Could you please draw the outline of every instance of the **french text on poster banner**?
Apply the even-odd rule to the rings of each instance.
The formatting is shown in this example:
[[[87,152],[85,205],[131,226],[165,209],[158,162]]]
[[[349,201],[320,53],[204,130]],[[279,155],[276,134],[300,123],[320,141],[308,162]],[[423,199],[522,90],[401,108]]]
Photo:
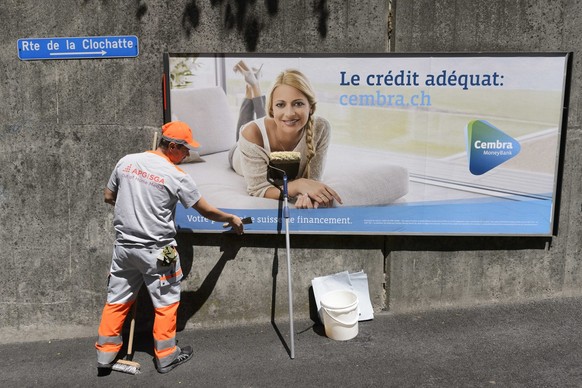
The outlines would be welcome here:
[[[516,235],[543,235],[549,233],[549,221],[551,217],[551,201],[537,200],[512,201],[512,207],[503,206],[507,199],[488,199],[429,202],[422,203],[393,205],[388,207],[369,207],[322,209],[291,209],[289,221],[291,234],[331,233],[338,234],[426,234],[497,235],[501,234]],[[281,233],[285,231],[285,220],[276,209],[222,209],[243,217],[252,217],[252,223],[245,226],[245,233]],[[208,220],[191,208],[187,210],[179,204],[176,214],[176,226],[178,231],[226,232],[221,223]]]

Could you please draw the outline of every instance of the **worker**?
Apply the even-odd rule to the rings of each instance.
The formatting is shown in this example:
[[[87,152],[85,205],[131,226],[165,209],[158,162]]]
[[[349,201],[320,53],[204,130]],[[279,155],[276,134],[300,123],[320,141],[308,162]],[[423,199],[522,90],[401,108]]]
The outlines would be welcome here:
[[[191,346],[177,347],[176,334],[177,312],[180,300],[180,283],[182,272],[174,238],[176,233],[174,221],[176,206],[179,200],[186,208],[192,207],[203,216],[214,221],[226,223],[238,234],[243,234],[243,222],[238,216],[224,212],[214,207],[202,197],[192,177],[177,166],[199,144],[193,139],[190,127],[182,121],[174,121],[163,125],[161,138],[156,150],[127,155],[119,160],[111,175],[104,192],[105,202],[115,206],[114,215],[115,242],[107,290],[107,301],[103,309],[96,345],[99,375],[109,373],[122,346],[122,327],[141,286],[145,282],[155,310],[153,331],[155,364],[158,372],[165,373],[191,359],[193,351]]]

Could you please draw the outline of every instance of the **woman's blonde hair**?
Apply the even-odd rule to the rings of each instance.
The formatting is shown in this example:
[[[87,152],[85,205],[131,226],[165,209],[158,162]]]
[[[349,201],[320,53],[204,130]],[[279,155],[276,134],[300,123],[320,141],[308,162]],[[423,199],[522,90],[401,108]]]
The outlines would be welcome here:
[[[278,86],[285,85],[293,87],[305,95],[310,106],[310,112],[308,120],[304,128],[306,132],[306,137],[307,153],[306,157],[307,161],[305,173],[304,177],[309,178],[310,172],[310,163],[316,153],[313,134],[314,120],[313,115],[315,111],[317,103],[313,89],[309,81],[305,75],[296,69],[287,69],[279,74],[275,79],[268,96],[267,97],[267,113],[269,117],[273,118],[273,95],[274,91]]]

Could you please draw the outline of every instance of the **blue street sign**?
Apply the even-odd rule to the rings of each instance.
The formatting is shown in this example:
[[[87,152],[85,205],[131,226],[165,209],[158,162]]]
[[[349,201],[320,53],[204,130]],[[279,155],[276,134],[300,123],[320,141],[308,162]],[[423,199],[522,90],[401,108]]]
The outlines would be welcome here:
[[[18,39],[18,57],[22,60],[43,60],[66,59],[107,58],[136,57],[139,53],[138,40],[136,36],[96,36],[90,37],[38,38]]]

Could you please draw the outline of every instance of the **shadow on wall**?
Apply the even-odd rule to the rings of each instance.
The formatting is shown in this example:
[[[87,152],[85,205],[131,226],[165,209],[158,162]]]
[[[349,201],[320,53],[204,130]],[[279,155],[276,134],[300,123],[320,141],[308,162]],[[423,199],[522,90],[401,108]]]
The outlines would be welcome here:
[[[257,16],[260,12],[257,8],[257,0],[210,0],[212,8],[219,7],[222,17],[224,29],[228,31],[236,30],[239,34],[242,34],[245,44],[247,50],[251,52],[256,51],[257,46],[261,32],[265,27],[264,21]],[[182,27],[189,38],[192,34],[192,31],[198,27],[201,19],[201,12],[196,0],[191,0],[186,5],[182,17]],[[318,18],[318,30],[319,34],[322,38],[326,38],[328,28],[327,23],[329,15],[327,0],[316,0],[313,6],[313,12]],[[269,17],[275,17],[279,11],[279,0],[264,0],[264,6]]]
[[[264,20],[257,16],[262,14],[263,9],[258,5],[256,0],[210,0],[210,4],[213,9],[218,7],[222,17],[224,29],[230,31],[236,29],[237,32],[242,35],[247,50],[251,52],[256,51],[257,46],[261,32],[264,28],[265,24]],[[193,31],[199,26],[202,15],[197,0],[191,0],[186,4],[182,14],[182,19],[181,24],[188,37],[191,37]],[[318,20],[317,29],[321,38],[325,39],[328,31],[328,25],[329,13],[327,0],[314,0],[313,5],[312,13]],[[148,11],[147,0],[135,0],[135,17],[139,22],[147,15]],[[263,0],[264,5],[264,9],[269,18],[275,17],[279,11],[279,0]],[[83,4],[89,3],[93,0],[84,0]]]
[[[225,233],[221,235],[221,242],[220,249],[222,255],[196,291],[182,291],[180,305],[178,309],[177,326],[177,332],[184,330],[189,319],[193,317],[207,301],[215,287],[227,262],[234,259],[243,244],[243,240],[238,235]],[[134,351],[144,352],[153,356],[153,339],[152,334],[155,315],[153,305],[146,286],[142,285],[138,294],[136,302],[138,306],[136,313],[136,329],[134,343]],[[186,278],[190,272],[193,264],[193,234],[178,234],[176,237],[182,270]],[[123,339],[123,346],[118,356],[122,357],[126,355],[129,338],[129,329],[132,315],[128,315],[122,331]]]
[[[250,245],[244,239],[234,234],[222,234],[220,248],[222,254],[214,266],[196,291],[182,291],[180,305],[178,310],[177,327],[178,332],[184,330],[188,321],[201,309],[210,297],[228,261],[235,259],[241,247]],[[287,353],[291,356],[291,348],[278,326],[276,319],[277,281],[279,273],[279,259],[280,251],[278,247],[274,247],[272,267],[271,324]],[[176,236],[182,269],[185,277],[190,273],[193,263],[193,249],[194,243],[192,235],[180,234]],[[320,335],[325,335],[317,316],[317,311],[313,292],[310,288],[310,315],[314,322],[313,330]],[[280,208],[279,219],[282,219]]]
[[[219,259],[196,291],[182,291],[181,298],[181,302],[178,311],[178,315],[177,330],[180,331],[184,329],[187,323],[201,308],[205,304],[212,293],[228,261],[235,259],[242,245],[242,239],[238,236],[234,234],[223,234],[220,249],[222,253]],[[178,248],[184,279],[190,273],[193,263],[193,243],[190,235],[185,235],[177,234],[176,239],[178,244]]]

